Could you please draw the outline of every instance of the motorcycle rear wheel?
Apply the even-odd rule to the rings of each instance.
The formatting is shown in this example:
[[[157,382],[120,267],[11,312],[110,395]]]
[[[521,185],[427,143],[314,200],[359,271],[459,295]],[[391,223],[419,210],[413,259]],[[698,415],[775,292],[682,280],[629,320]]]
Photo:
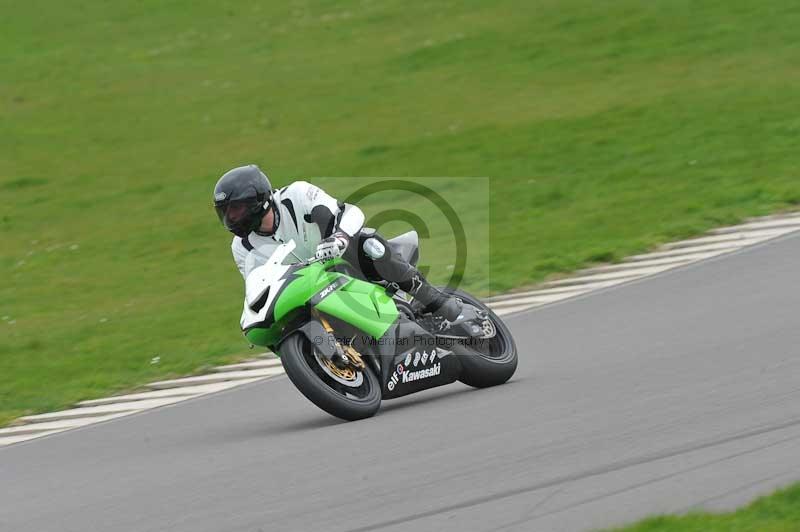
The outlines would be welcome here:
[[[496,332],[494,338],[482,341],[478,348],[466,345],[454,346],[458,352],[463,371],[458,380],[468,385],[479,388],[489,387],[505,383],[512,377],[517,367],[518,359],[516,344],[510,331],[500,318],[487,306],[478,299],[467,293],[457,289],[442,288],[442,290],[459,298],[464,302],[479,308],[486,312],[495,327]]]

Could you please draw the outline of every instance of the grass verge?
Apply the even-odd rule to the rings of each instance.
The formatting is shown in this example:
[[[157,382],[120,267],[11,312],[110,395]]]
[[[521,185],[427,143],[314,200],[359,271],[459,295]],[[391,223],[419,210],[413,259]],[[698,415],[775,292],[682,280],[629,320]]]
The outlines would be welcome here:
[[[693,513],[682,516],[661,516],[649,518],[633,525],[616,529],[612,532],[793,532],[800,531],[800,483],[770,495],[760,498],[749,505],[734,512],[722,514],[700,513]]]
[[[0,425],[19,415],[56,409],[84,399],[126,390],[153,379],[186,374],[237,358],[244,348],[237,326],[242,283],[231,263],[228,239],[209,207],[211,185],[224,170],[248,160],[262,164],[280,186],[296,178],[311,179],[338,196],[347,181],[323,176],[489,176],[489,239],[474,242],[472,258],[492,273],[467,276],[464,287],[481,294],[506,290],[593,262],[613,260],[663,242],[800,203],[797,150],[800,120],[789,108],[800,88],[800,5],[785,0],[677,1],[669,2],[553,0],[407,4],[398,0],[221,5],[207,0],[149,1],[105,3],[14,3],[0,20],[0,182]],[[452,177],[450,201],[467,217],[474,199]],[[439,244],[433,241],[421,253],[435,262]]]

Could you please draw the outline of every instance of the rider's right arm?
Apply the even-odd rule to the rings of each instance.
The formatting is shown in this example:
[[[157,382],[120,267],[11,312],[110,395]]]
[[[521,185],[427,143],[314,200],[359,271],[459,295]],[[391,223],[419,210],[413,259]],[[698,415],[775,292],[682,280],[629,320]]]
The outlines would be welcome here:
[[[234,237],[232,241],[231,248],[234,260],[238,269],[243,277],[247,276],[245,275],[245,261],[247,256],[249,252],[244,246],[240,237]]]

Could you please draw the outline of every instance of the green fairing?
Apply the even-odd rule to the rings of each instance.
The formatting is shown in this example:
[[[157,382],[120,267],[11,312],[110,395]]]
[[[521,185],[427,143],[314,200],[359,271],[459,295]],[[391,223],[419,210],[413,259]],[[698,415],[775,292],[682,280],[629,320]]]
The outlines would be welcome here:
[[[377,339],[381,337],[397,318],[398,311],[394,302],[381,287],[357,279],[349,278],[348,282],[325,297],[316,307],[321,311],[351,324]],[[248,331],[245,336],[253,345],[272,346],[280,339],[285,319],[295,310],[302,307],[317,294],[341,277],[346,277],[342,273],[326,271],[325,267],[332,264],[315,263],[296,270],[287,276],[287,283],[279,295],[274,308],[274,324],[268,328],[255,328]]]
[[[282,329],[281,325],[276,324],[269,328],[255,328],[248,330],[244,335],[251,344],[266,347],[276,344],[280,337],[281,329]]]
[[[293,271],[287,275],[286,283],[278,296],[274,310],[274,319],[277,323],[295,309],[303,306],[315,295],[343,275],[339,273],[326,271],[321,263],[314,263]]]
[[[269,327],[255,327],[245,332],[245,336],[251,344],[266,347],[274,347],[283,335],[283,330],[285,323],[293,311],[301,307],[317,292],[335,280],[341,274],[325,272],[321,265],[315,264],[293,271],[287,277],[286,283],[275,304],[273,315],[273,324]]]
[[[396,320],[399,313],[394,302],[382,288],[370,283],[356,279],[351,279],[348,283],[323,299],[316,307],[321,311],[351,324],[377,339],[381,338],[386,331]]]

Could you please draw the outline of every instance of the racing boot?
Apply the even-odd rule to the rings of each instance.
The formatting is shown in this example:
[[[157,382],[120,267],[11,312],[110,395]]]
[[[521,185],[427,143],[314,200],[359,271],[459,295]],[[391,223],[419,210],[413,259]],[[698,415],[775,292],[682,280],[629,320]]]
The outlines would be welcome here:
[[[430,284],[421,274],[417,273],[406,283],[399,283],[401,289],[413,296],[415,300],[422,305],[422,311],[436,314],[451,322],[456,321],[461,313],[462,305],[460,301],[455,297],[441,291]]]
[[[435,313],[451,322],[457,320],[461,312],[461,302],[454,297],[444,293],[432,286],[423,276],[415,266],[411,264],[396,253],[384,253],[389,244],[373,233],[363,245],[364,254],[371,264],[379,278],[395,284],[406,293],[412,295],[416,303],[414,307],[421,305],[423,312]],[[376,249],[374,242],[368,253],[367,244],[372,241],[377,241],[380,247]]]

